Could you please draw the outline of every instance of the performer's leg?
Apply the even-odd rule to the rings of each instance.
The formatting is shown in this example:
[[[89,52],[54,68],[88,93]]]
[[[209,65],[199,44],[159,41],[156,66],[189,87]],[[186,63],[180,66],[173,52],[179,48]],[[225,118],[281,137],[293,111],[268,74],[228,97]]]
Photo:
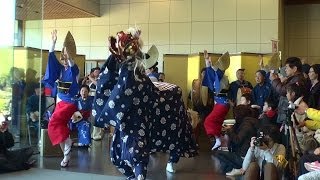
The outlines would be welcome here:
[[[135,165],[134,169],[134,173],[137,180],[142,180],[146,179],[147,169],[147,163],[139,163]]]
[[[71,153],[72,141],[69,136],[65,141],[60,143],[60,146],[63,152],[64,156],[64,157],[60,164],[62,168],[63,167],[67,167],[69,163],[71,157]]]
[[[216,140],[215,144],[212,146],[212,150],[214,150],[221,146],[221,141],[220,137],[221,135],[221,131],[222,125],[226,115],[227,114],[229,109],[228,106],[220,104],[216,104],[213,109],[211,113],[206,117],[204,124],[205,129],[208,136],[212,137],[214,136]]]
[[[170,152],[170,154],[169,159],[167,164],[166,169],[168,172],[175,173],[176,171],[175,164],[179,161],[180,157],[177,153],[173,152]]]
[[[117,167],[119,171],[127,177],[127,179],[133,179],[135,178],[135,174],[133,172],[132,168],[126,164],[124,160],[122,160],[121,146],[117,146],[121,144],[122,144],[121,141],[120,132],[119,130],[115,130],[114,136],[113,136],[110,148],[110,155],[112,163]]]

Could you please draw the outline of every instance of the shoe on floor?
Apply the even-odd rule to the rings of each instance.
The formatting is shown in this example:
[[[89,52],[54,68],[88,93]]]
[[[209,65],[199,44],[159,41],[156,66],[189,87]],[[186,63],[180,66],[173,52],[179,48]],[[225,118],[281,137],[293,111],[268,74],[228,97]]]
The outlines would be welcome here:
[[[176,171],[175,166],[174,168],[174,163],[167,163],[166,170],[167,171],[171,173],[175,173]]]
[[[311,171],[315,171],[320,170],[320,163],[317,161],[313,162],[310,162],[304,163],[305,168],[310,172]]]
[[[237,176],[242,175],[241,169],[232,169],[232,171],[226,173],[226,176]]]

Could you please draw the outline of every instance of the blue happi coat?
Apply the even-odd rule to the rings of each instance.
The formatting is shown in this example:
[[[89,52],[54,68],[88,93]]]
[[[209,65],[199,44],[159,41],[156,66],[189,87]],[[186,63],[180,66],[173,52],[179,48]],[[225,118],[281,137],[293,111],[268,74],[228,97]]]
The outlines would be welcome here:
[[[83,119],[76,123],[72,123],[72,121],[70,121],[70,129],[73,130],[77,130],[78,132],[78,145],[81,146],[87,146],[91,144],[91,137],[90,128],[91,130],[90,116],[92,109],[92,107],[93,97],[88,96],[86,99],[81,98],[81,96],[78,100],[77,98],[78,112],[79,110],[83,117]]]

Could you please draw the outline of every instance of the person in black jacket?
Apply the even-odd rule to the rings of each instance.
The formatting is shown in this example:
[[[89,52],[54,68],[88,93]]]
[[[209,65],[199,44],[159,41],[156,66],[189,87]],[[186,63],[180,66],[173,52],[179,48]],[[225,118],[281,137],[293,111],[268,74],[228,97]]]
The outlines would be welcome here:
[[[245,105],[239,105],[235,107],[234,112],[236,123],[232,126],[224,126],[223,130],[229,137],[230,144],[230,148],[231,152],[219,151],[216,152],[215,157],[217,157],[220,162],[220,168],[224,174],[228,172],[234,171],[234,169],[242,168],[243,157],[245,157],[248,148],[249,148],[251,137],[256,136],[258,128],[258,120],[252,117],[253,115],[252,111],[249,106]]]
[[[3,114],[0,113],[0,173],[4,173],[9,172],[23,170],[29,169],[35,162],[34,160],[29,160],[33,153],[33,152],[32,148],[25,148],[13,150],[8,149],[14,146],[14,141],[13,136],[8,130],[8,122],[3,115]]]

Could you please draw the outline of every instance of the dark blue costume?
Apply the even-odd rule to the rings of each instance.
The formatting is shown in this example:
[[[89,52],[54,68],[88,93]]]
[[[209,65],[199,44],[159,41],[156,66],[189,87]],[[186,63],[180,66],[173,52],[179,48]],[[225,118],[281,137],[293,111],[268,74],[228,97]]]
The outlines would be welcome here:
[[[134,59],[129,60],[120,64],[120,71],[117,70],[117,62],[112,54],[103,67],[98,82],[96,96],[94,102],[94,108],[93,113],[96,125],[102,127],[106,125],[113,125],[115,128],[111,149],[111,160],[117,167],[121,173],[129,178],[145,179],[147,171],[147,166],[149,159],[149,153],[152,151],[161,151],[170,153],[170,161],[175,162],[182,156],[191,157],[197,154],[196,145],[191,136],[191,126],[187,119],[186,112],[181,97],[181,89],[176,86],[173,88],[159,90],[150,80],[147,76],[138,72],[136,78],[134,72],[135,63]]]
[[[81,96],[78,100],[78,112],[79,110],[81,114],[83,118],[83,119],[76,123],[70,123],[70,129],[72,130],[77,129],[78,133],[78,145],[81,146],[87,146],[91,144],[91,135],[90,131],[91,127],[91,124],[89,120],[91,113],[92,107],[93,97],[90,96],[85,99],[81,98]]]

